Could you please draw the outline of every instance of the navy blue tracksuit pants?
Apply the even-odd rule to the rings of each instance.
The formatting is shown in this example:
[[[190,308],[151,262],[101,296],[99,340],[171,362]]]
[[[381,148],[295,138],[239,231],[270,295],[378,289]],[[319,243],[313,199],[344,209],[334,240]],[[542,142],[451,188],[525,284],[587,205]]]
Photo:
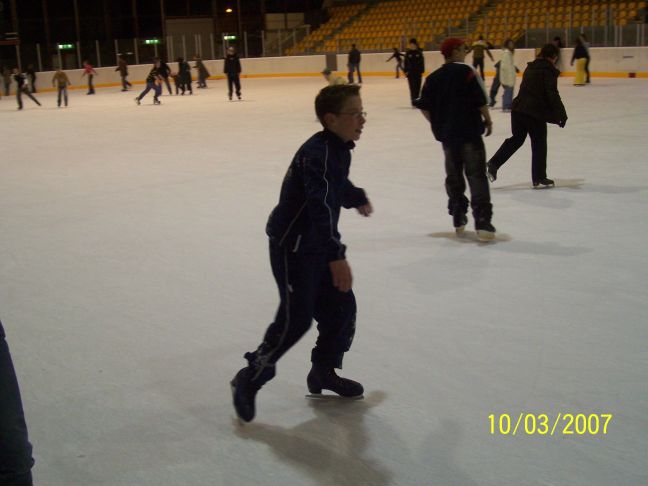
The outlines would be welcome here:
[[[277,284],[280,296],[280,304],[274,321],[267,330],[263,342],[255,352],[245,354],[251,365],[258,370],[254,378],[261,385],[273,377],[275,373],[274,366],[283,354],[289,349],[309,330],[313,319],[317,320],[319,336],[311,355],[311,362],[333,368],[341,368],[344,353],[349,350],[355,333],[356,306],[355,296],[352,291],[343,293],[333,286],[331,273],[324,254],[303,254],[286,247],[281,247],[271,240],[270,245],[270,257],[273,274]]]
[[[4,486],[32,486],[31,469],[34,463],[32,456],[32,447],[29,441],[17,379],[3,328],[0,321],[0,484]]]

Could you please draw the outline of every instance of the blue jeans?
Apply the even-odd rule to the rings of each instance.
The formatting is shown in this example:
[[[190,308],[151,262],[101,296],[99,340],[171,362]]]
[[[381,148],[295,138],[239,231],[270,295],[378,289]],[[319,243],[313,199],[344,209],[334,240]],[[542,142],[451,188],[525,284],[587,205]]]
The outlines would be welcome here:
[[[481,137],[476,137],[473,141],[444,142],[443,147],[445,158],[446,179],[445,184],[448,200],[448,211],[451,216],[457,213],[467,214],[468,200],[465,195],[467,179],[471,197],[470,203],[475,221],[491,221],[492,211],[488,180],[486,174],[486,159],[485,148]]]
[[[161,95],[162,87],[154,82],[147,82],[146,88],[145,89],[138,97],[139,100],[143,99],[150,90],[153,89],[154,91],[154,99],[156,99]]]
[[[502,109],[507,110],[511,110],[513,97],[514,87],[512,86],[507,86],[501,85],[503,86],[503,90]]]
[[[34,463],[32,456],[32,447],[29,441],[17,379],[1,322],[0,323],[0,483],[4,486],[32,486],[31,469]]]

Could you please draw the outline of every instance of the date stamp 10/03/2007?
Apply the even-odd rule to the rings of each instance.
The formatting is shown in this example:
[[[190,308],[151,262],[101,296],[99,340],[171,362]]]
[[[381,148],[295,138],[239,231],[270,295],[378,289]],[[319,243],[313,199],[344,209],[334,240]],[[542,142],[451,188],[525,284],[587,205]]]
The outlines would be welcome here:
[[[519,414],[510,414],[506,413],[496,414],[490,414],[488,417],[489,431],[491,435],[501,435],[505,436],[528,435],[550,436],[559,435],[576,435],[580,436],[587,435],[593,436],[600,435],[607,435],[609,426],[613,419],[613,413],[562,413],[552,414],[519,412]]]

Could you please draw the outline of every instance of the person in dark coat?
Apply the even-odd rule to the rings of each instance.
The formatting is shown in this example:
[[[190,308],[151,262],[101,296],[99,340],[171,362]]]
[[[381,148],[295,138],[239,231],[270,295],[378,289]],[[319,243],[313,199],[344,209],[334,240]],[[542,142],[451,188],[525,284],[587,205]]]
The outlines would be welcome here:
[[[194,68],[197,70],[198,76],[198,88],[207,88],[206,80],[209,78],[210,74],[203,62],[201,58],[197,54],[194,57],[195,64]]]
[[[445,64],[427,77],[420,97],[414,102],[430,124],[435,138],[442,143],[445,159],[446,178],[445,183],[448,200],[448,211],[453,219],[453,225],[458,236],[462,236],[467,220],[467,213],[469,201],[472,209],[477,236],[480,241],[494,240],[496,229],[491,225],[492,207],[486,170],[486,157],[482,134],[489,136],[492,131],[492,123],[487,105],[486,94],[482,79],[474,68],[464,62],[468,50],[463,39],[448,38],[441,44],[441,51],[445,59]],[[465,195],[467,178],[470,189],[470,202]]]
[[[317,396],[327,389],[347,398],[361,398],[365,389],[359,382],[337,376],[335,370],[341,368],[345,353],[350,349],[356,329],[356,302],[352,287],[352,274],[338,228],[341,208],[355,208],[360,215],[367,217],[374,211],[364,190],[353,185],[349,178],[352,151],[366,121],[358,86],[345,84],[324,87],[315,99],[315,112],[324,129],[308,139],[295,154],[283,180],[278,204],[271,213],[266,226],[269,241],[271,266],[280,295],[280,303],[273,323],[267,328],[263,340],[256,350],[244,354],[248,364],[238,372],[231,382],[234,408],[240,419],[248,423],[255,417],[255,397],[260,388],[275,376],[277,361],[306,334],[315,318],[319,335],[311,354],[312,367],[306,379],[309,392]]]
[[[28,438],[28,432],[17,377],[1,321],[0,324],[0,484],[4,486],[32,486],[31,470],[34,464],[34,460],[32,456],[32,446]]]
[[[115,71],[119,71],[122,83],[122,91],[128,91],[128,88],[133,86],[127,79],[128,75],[128,64],[124,57],[120,55],[118,59],[118,65]]]
[[[396,76],[394,76],[398,79],[400,77],[399,74],[403,69],[403,55],[398,48],[394,47],[392,55],[385,61],[388,62],[392,59],[396,59]]]
[[[240,73],[242,72],[240,59],[233,46],[228,47],[226,56],[224,60],[224,72],[227,76],[228,88],[228,96],[229,100],[232,100],[233,92],[233,88],[235,86],[237,98],[241,101],[241,94]]]
[[[362,78],[360,70],[361,54],[359,50],[357,49],[356,44],[352,44],[352,47],[348,54],[348,82],[353,85],[354,81],[354,72],[357,72],[358,78],[358,83],[362,85]]]
[[[487,164],[489,179],[495,181],[500,168],[523,144],[528,134],[531,138],[532,158],[532,177],[533,187],[550,187],[554,185],[554,181],[547,178],[546,169],[547,147],[547,123],[556,124],[561,127],[565,126],[567,119],[567,114],[558,91],[557,84],[559,73],[555,66],[558,58],[558,48],[552,44],[546,44],[542,49],[537,59],[529,63],[524,73],[519,93],[513,101],[511,116],[512,136],[506,140]]]
[[[423,53],[418,44],[416,39],[412,38],[409,42],[409,47],[405,53],[404,64],[404,71],[406,76],[407,76],[412,106],[415,106],[414,101],[419,97],[421,88],[422,76],[425,70],[425,63]]]
[[[35,68],[33,64],[28,64],[27,69],[26,68],[25,73],[29,82],[29,89],[31,93],[35,93],[37,92],[36,87],[36,72]]]
[[[19,69],[17,67],[13,69],[13,74],[14,80],[16,84],[16,97],[18,106],[18,110],[23,110],[22,95],[24,94],[26,95],[39,106],[42,104],[32,95],[27,86],[26,81],[26,76],[24,73],[20,73]]]
[[[191,68],[189,63],[185,61],[183,57],[179,57],[177,63],[178,61],[178,74],[180,81],[181,95],[184,95],[188,89],[190,95],[193,95],[192,86]]]
[[[3,85],[4,89],[5,96],[9,96],[10,92],[10,89],[12,73],[11,69],[9,67],[5,66],[2,70]]]
[[[164,59],[160,59],[160,64],[159,73],[163,80],[168,90],[170,96],[173,94],[171,86],[169,81],[169,77],[172,76],[174,80],[175,86],[176,95],[178,95],[178,90],[180,83],[177,74],[172,73],[171,69]]]

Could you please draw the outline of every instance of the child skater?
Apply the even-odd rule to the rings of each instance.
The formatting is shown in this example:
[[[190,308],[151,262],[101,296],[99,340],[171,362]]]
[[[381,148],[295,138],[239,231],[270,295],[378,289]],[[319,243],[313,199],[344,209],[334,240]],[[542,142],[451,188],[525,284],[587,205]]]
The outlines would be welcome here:
[[[93,77],[98,74],[91,64],[88,59],[83,62],[83,70],[82,77],[87,75],[88,79],[88,90],[87,95],[94,95],[95,91],[93,83]]]
[[[385,61],[388,62],[392,59],[396,59],[396,79],[400,78],[399,73],[399,72],[403,70],[403,64],[402,60],[404,56],[403,55],[397,47],[395,47],[394,46],[392,55]]]
[[[461,236],[468,221],[467,214],[469,203],[472,209],[477,236],[480,241],[489,241],[494,239],[496,230],[491,221],[493,213],[488,182],[486,174],[486,156],[482,135],[489,136],[492,132],[492,121],[488,110],[485,90],[482,79],[474,68],[465,63],[467,50],[464,40],[456,38],[448,38],[441,44],[441,51],[446,63],[427,77],[419,99],[415,101],[416,105],[430,123],[433,134],[442,144],[445,157],[446,178],[445,183],[448,200],[448,212],[453,218],[453,224],[457,235]],[[470,202],[465,195],[467,179],[470,190]]]
[[[315,98],[315,112],[324,129],[307,140],[296,153],[282,183],[279,202],[270,215],[266,228],[270,241],[270,262],[280,295],[280,304],[274,321],[266,331],[263,341],[256,350],[245,354],[248,365],[240,370],[231,382],[234,407],[240,419],[248,423],[255,417],[255,397],[260,388],[275,375],[276,362],[309,330],[313,317],[318,323],[319,336],[311,355],[312,367],[306,381],[310,392],[318,395],[324,388],[346,398],[360,398],[364,390],[360,383],[336,375],[335,368],[341,368],[344,354],[350,349],[355,330],[356,304],[352,289],[352,276],[337,226],[341,208],[355,208],[362,216],[369,216],[373,210],[364,190],[354,186],[348,178],[352,150],[360,136],[366,120],[358,85],[337,85],[324,87]]]
[[[135,99],[136,104],[139,105],[141,101],[152,88],[154,90],[154,94],[153,103],[157,105],[161,104],[159,97],[162,91],[162,77],[160,73],[160,60],[156,59],[153,67],[149,73],[146,79],[146,87],[144,91],[137,97]]]
[[[67,107],[68,105],[68,100],[67,87],[70,83],[68,76],[59,67],[56,71],[52,79],[52,86],[57,86],[57,106],[60,107],[62,98],[63,96],[64,102],[64,106]]]

